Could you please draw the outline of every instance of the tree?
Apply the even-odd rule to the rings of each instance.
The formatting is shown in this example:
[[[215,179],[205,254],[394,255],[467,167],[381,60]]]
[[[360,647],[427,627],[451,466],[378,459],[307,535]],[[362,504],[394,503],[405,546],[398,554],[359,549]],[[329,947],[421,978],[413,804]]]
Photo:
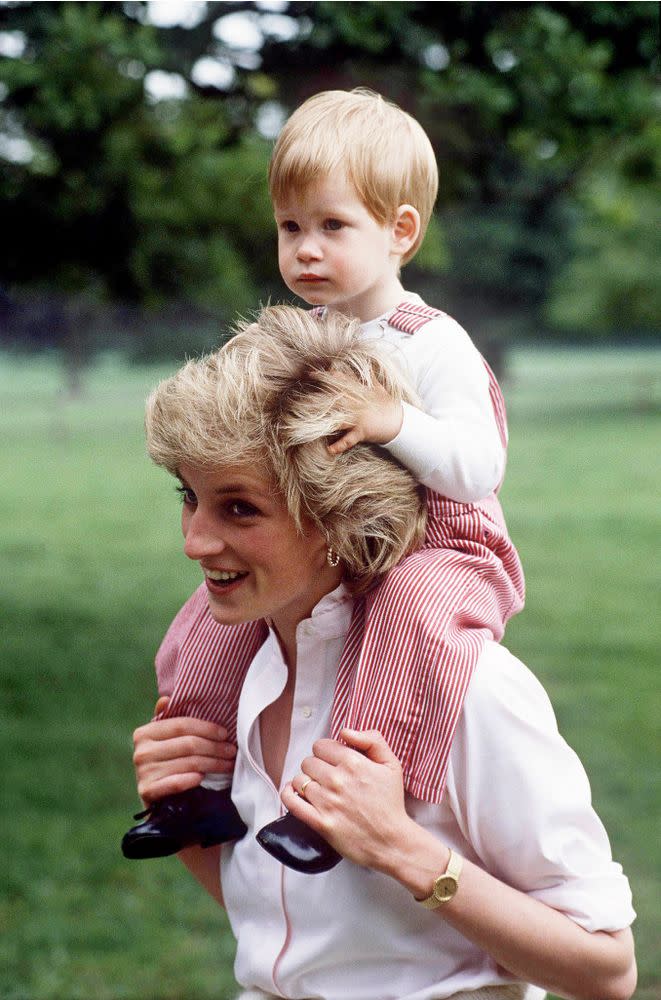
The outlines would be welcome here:
[[[263,182],[268,150],[265,142],[236,128],[220,103],[206,101],[194,93],[153,104],[145,93],[145,74],[166,62],[157,30],[127,17],[119,4],[36,3],[2,12],[28,41],[21,57],[2,60],[2,78],[7,89],[2,124],[23,147],[23,155],[10,159],[0,181],[0,226],[10,235],[2,265],[2,281],[11,286],[34,284],[57,291],[57,317],[51,323],[75,372],[85,347],[80,304],[116,301],[153,306],[172,300],[211,309],[218,318],[227,320],[237,310],[254,306],[258,295],[249,263],[254,226],[271,219]]]
[[[279,6],[249,2],[207,3],[192,24],[154,25],[146,3],[28,3],[0,6],[0,33],[19,42],[0,62],[5,94],[0,106],[0,156],[7,162],[0,178],[0,223],[12,238],[0,268],[0,281],[14,291],[32,284],[66,294],[61,327],[70,341],[80,324],[65,320],[73,308],[111,301],[154,307],[178,303],[172,328],[181,344],[183,327],[198,323],[213,331],[226,319],[283,290],[276,280],[275,235],[264,184],[270,142],[281,120],[308,95],[330,87],[370,86],[401,104],[423,123],[436,150],[442,175],[438,208],[422,253],[411,268],[411,280],[480,334],[529,335],[543,329],[611,333],[627,320],[640,332],[658,326],[657,284],[647,261],[657,255],[657,236],[651,225],[651,187],[658,174],[659,133],[653,129],[652,66],[658,13],[650,3],[353,3],[302,0]],[[158,75],[172,93],[155,100],[152,84]],[[237,17],[252,36],[243,42],[232,33]]]

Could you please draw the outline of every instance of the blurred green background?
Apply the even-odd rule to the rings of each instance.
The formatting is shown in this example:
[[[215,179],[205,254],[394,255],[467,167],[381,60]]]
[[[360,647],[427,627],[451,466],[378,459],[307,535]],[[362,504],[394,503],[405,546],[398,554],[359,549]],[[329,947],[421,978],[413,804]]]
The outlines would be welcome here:
[[[5,1000],[220,1000],[233,995],[232,942],[224,917],[172,860],[130,865],[117,848],[136,803],[130,760],[132,729],[152,711],[154,650],[170,619],[199,578],[180,553],[177,504],[171,482],[144,457],[141,410],[147,389],[185,355],[220,342],[234,314],[283,297],[264,175],[272,141],[289,110],[318,89],[370,85],[421,119],[437,150],[441,175],[439,204],[421,259],[407,269],[406,284],[463,321],[501,375],[510,413],[510,461],[502,499],[528,575],[528,607],[508,628],[508,645],[537,672],[551,693],[563,732],[587,765],[597,806],[635,891],[641,999],[661,998],[658,732],[658,452],[661,379],[658,210],[659,126],[653,112],[658,7],[650,3],[0,3],[0,286],[2,455],[2,723],[6,864],[2,881],[0,995]]]

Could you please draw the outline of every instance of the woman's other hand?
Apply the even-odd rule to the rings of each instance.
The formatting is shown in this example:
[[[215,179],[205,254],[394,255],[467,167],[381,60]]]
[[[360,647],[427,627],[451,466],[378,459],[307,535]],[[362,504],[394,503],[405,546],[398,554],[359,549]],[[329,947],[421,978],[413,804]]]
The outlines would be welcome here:
[[[134,747],[133,761],[135,769],[138,792],[146,806],[167,795],[175,794],[199,785],[205,774],[210,772],[231,774],[237,747],[227,741],[227,731],[217,724],[189,717],[178,718],[158,719],[136,729],[133,735]],[[167,708],[167,699],[161,697],[157,703],[155,712],[157,716]]]
[[[302,762],[301,771],[282,791],[282,801],[288,810],[322,835],[341,854],[360,865],[386,871],[392,863],[390,856],[405,844],[412,822],[405,810],[401,765],[381,735],[375,731],[360,732],[344,729],[341,734],[343,743],[328,739],[318,740],[313,747],[313,755]]]

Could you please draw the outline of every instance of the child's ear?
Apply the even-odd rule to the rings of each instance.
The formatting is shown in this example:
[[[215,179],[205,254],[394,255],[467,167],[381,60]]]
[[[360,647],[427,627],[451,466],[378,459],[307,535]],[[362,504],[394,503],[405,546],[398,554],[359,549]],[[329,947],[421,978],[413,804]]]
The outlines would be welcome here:
[[[400,255],[406,254],[415,244],[419,236],[421,223],[419,212],[412,205],[404,204],[398,207],[392,229],[393,237],[393,250]]]

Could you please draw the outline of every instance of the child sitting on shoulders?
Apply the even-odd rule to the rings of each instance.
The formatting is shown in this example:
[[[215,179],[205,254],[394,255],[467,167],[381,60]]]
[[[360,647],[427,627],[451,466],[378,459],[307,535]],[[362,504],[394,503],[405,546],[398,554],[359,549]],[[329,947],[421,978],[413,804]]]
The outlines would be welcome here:
[[[269,170],[269,187],[278,229],[279,270],[288,288],[320,313],[339,312],[361,321],[364,338],[382,340],[413,383],[422,406],[393,401],[384,390],[375,390],[368,405],[352,409],[348,399],[346,429],[328,448],[336,455],[363,440],[384,448],[412,472],[427,494],[427,529],[424,546],[400,562],[364,599],[365,633],[358,657],[343,656],[336,683],[331,734],[335,739],[343,727],[378,730],[401,762],[408,793],[436,804],[443,793],[449,750],[471,675],[486,639],[501,640],[507,620],[523,607],[524,583],[519,557],[509,538],[497,496],[506,464],[507,430],[503,397],[493,374],[460,324],[403,288],[399,272],[420,248],[437,194],[438,172],[432,147],[422,127],[404,111],[370,91],[325,91],[309,99],[290,117],[276,143]],[[220,723],[234,741],[240,687],[260,634],[214,623],[202,585],[177,615],[157,655],[158,692],[169,697],[162,716],[191,716]],[[243,835],[245,828],[232,803],[229,776],[206,774],[201,785],[151,805],[146,820],[126,833],[122,846],[126,857],[140,858],[170,854],[192,844],[220,843]],[[289,814],[261,830],[259,843],[286,865],[308,872],[328,870],[340,857],[318,836]],[[341,545],[329,536],[329,560],[342,561]]]

